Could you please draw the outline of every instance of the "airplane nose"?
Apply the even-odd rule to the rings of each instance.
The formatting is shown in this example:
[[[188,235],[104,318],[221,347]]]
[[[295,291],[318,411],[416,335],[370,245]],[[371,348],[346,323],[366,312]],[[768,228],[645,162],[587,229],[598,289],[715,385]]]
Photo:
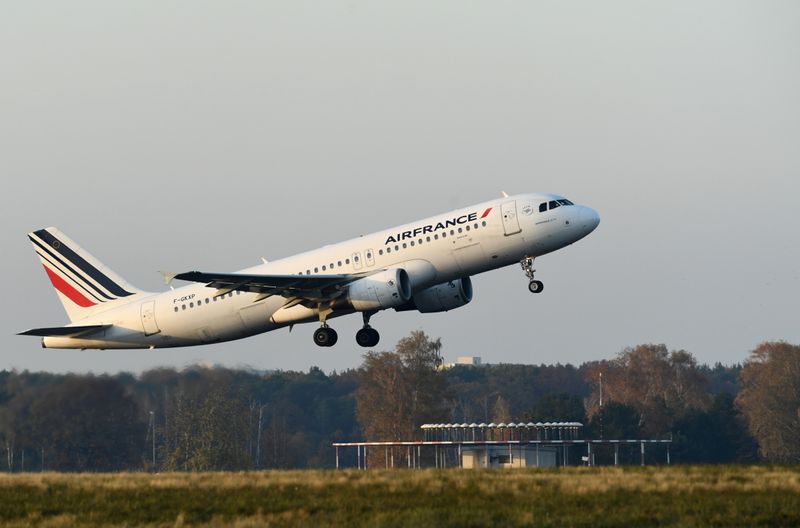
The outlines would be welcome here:
[[[600,217],[597,211],[587,206],[583,206],[579,217],[580,225],[587,230],[587,234],[591,232],[599,225],[600,221]]]

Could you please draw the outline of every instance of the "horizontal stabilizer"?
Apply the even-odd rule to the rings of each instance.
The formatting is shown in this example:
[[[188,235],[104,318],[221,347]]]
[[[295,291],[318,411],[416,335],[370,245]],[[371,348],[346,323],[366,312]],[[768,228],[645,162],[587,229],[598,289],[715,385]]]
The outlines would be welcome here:
[[[19,333],[18,335],[25,335],[47,337],[72,337],[81,336],[103,330],[112,326],[111,324],[101,324],[99,325],[73,326],[45,328],[38,328]]]

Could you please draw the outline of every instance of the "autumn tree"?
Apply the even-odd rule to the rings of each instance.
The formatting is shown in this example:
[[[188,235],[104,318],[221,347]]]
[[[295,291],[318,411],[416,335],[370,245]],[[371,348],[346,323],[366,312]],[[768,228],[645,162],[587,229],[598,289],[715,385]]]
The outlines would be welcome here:
[[[406,440],[419,436],[422,423],[446,421],[447,417],[447,404],[448,394],[446,380],[438,368],[441,364],[441,343],[439,339],[432,340],[424,332],[417,331],[400,340],[393,352],[367,352],[359,372],[359,386],[356,393],[357,415],[366,439],[377,441]]]
[[[792,463],[800,462],[800,346],[794,345],[784,342],[766,342],[761,344],[753,351],[742,369],[740,377],[740,391],[736,399],[736,404],[746,418],[749,430],[758,443],[760,454],[771,462]]]
[[[605,402],[613,401],[631,406],[639,416],[642,435],[660,435],[669,431],[675,419],[681,416],[690,409],[707,409],[711,399],[706,389],[707,379],[700,370],[694,357],[686,351],[668,351],[666,346],[647,344],[625,349],[610,361],[597,362],[585,369],[587,382],[593,389],[587,403],[587,410],[590,417],[599,411],[600,376],[602,372],[603,397]]]

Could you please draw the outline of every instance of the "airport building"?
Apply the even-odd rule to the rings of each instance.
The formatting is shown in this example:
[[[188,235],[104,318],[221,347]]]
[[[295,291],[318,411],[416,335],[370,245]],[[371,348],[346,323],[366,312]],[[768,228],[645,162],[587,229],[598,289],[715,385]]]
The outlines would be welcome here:
[[[421,426],[423,441],[367,442],[346,442],[334,443],[337,468],[341,467],[343,450],[356,449],[356,468],[367,469],[368,453],[384,453],[382,467],[399,467],[418,468],[422,467],[501,468],[549,467],[572,465],[595,465],[595,451],[601,448],[612,453],[614,466],[620,464],[620,446],[628,452],[638,447],[640,465],[645,465],[646,445],[656,445],[665,455],[665,463],[670,464],[669,447],[672,439],[584,439],[582,433],[583,424],[576,422],[530,422],[526,423],[477,423],[425,424]]]

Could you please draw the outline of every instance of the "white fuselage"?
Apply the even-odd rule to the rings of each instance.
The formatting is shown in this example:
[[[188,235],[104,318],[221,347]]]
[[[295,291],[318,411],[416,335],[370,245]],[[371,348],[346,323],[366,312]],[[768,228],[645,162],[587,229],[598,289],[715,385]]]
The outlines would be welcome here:
[[[447,213],[245,269],[238,273],[283,275],[292,274],[352,274],[392,268],[405,268],[415,293],[435,285],[517,263],[525,257],[538,257],[571,244],[589,234],[597,225],[599,218],[595,210],[579,205],[562,206],[540,212],[540,204],[562,198],[552,194],[524,194],[489,201]],[[287,298],[276,295],[258,300],[259,294],[237,291],[218,296],[219,291],[201,284],[192,284],[160,293],[142,293],[73,325],[104,324],[113,326],[89,339],[70,337],[44,337],[42,345],[51,348],[155,348],[197,345],[238,339],[297,323],[317,320],[317,313],[303,306],[284,308]],[[352,309],[333,313],[330,317],[352,313]]]

